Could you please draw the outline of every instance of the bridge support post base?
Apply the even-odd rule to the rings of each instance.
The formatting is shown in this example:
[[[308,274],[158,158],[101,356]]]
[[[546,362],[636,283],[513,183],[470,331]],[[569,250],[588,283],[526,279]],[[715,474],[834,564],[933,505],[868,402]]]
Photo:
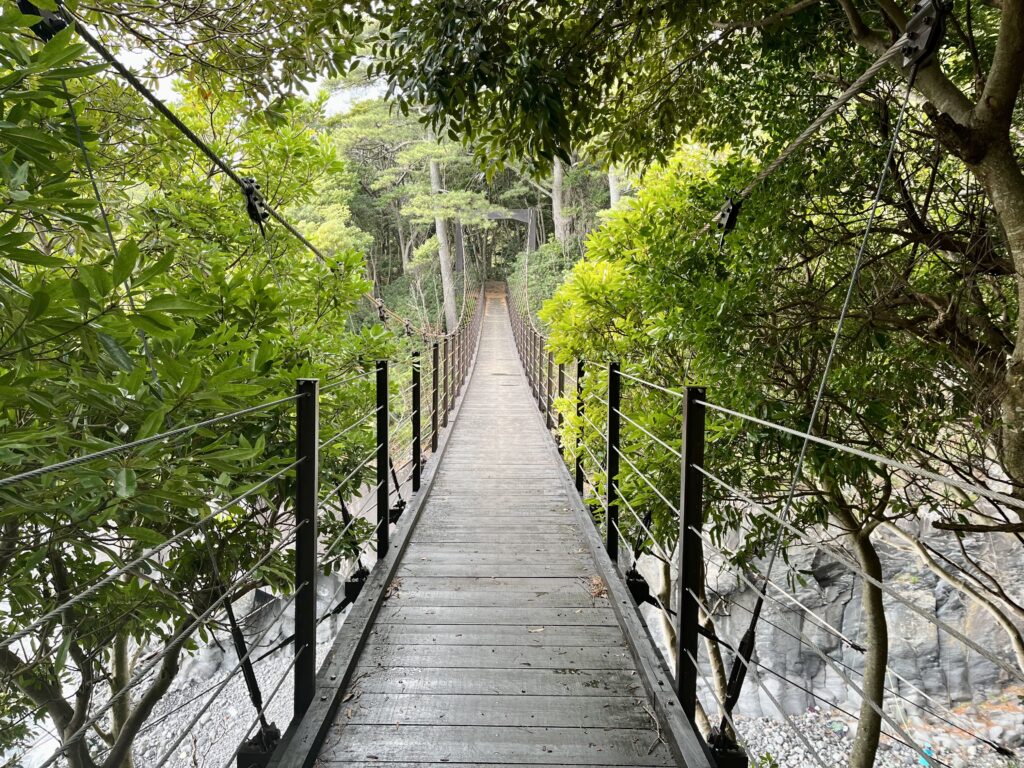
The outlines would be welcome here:
[[[260,729],[253,737],[239,748],[237,755],[236,768],[266,768],[269,764],[275,749],[281,739],[281,734],[276,725],[272,724],[268,727]]]
[[[734,748],[728,748],[720,750],[716,749],[712,749],[712,754],[717,768],[748,768],[749,764],[749,759],[746,751],[738,746]]]

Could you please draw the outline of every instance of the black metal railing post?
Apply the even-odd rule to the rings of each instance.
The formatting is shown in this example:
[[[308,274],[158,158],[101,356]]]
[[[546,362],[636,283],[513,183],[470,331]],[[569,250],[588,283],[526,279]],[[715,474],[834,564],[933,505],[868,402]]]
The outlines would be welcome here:
[[[553,357],[551,351],[546,351],[546,386],[545,409],[545,417],[546,425],[549,430],[553,427],[553,423],[552,412],[554,399],[553,392]]]
[[[377,555],[379,560],[386,555],[389,547],[390,503],[389,474],[389,409],[388,364],[387,360],[379,360],[376,365],[376,393],[377,411],[376,430],[377,448],[376,459],[377,495],[376,507],[378,520],[377,535]]]
[[[683,411],[680,503],[679,564],[679,609],[677,615],[676,683],[677,693],[685,714],[693,722],[695,718],[697,677],[698,673],[693,661],[697,658],[699,609],[697,597],[700,593],[703,577],[703,550],[701,536],[703,525],[703,476],[699,470],[704,465],[706,409],[702,402],[707,397],[705,388],[687,386]]]
[[[582,419],[584,412],[583,387],[584,362],[581,358],[577,361],[576,382],[576,416],[579,429],[576,440],[575,461],[575,484],[577,492],[582,496],[584,487],[583,452],[583,432]]]
[[[421,376],[420,351],[413,351],[412,367],[412,441],[412,491],[417,492],[420,488],[422,460],[421,407]]]
[[[436,453],[438,446],[439,418],[438,412],[439,408],[439,343],[434,341],[431,348],[432,361],[431,374],[432,378],[431,387],[431,451]]]
[[[535,361],[535,374],[537,381],[537,397],[538,409],[543,413],[544,407],[544,393],[543,370],[544,340],[539,331],[535,331],[537,338]]]
[[[316,618],[317,530],[319,434],[319,382],[315,379],[299,379],[297,383],[296,420],[296,477],[295,616],[294,648],[296,659],[294,678],[294,717],[302,718],[315,696],[316,659]]]
[[[450,389],[450,335],[446,334],[444,338],[444,348],[443,352],[444,362],[444,372],[443,376],[444,386],[444,391],[442,401],[441,423],[442,427],[446,427],[448,423],[448,413]]]
[[[562,433],[564,425],[564,414],[560,408],[557,417],[557,442],[559,453],[564,456],[564,449]],[[565,381],[565,364],[560,362],[557,367],[558,387],[557,396],[560,401],[564,397]]]
[[[608,508],[605,523],[608,555],[615,563],[619,558],[619,496],[618,492],[619,472],[619,407],[621,400],[620,388],[622,384],[618,362],[610,362],[608,366],[608,453],[605,459],[605,502]]]

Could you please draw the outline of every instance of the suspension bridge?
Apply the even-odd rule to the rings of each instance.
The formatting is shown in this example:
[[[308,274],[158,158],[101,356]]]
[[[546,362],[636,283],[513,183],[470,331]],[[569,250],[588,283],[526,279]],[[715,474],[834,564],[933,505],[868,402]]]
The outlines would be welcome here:
[[[839,547],[828,545],[793,524],[787,513],[809,443],[872,461],[909,476],[1019,510],[1023,502],[966,479],[952,478],[814,436],[815,414],[805,432],[715,405],[701,387],[666,388],[612,362],[556,364],[545,338],[504,285],[491,283],[465,305],[459,326],[446,334],[423,333],[368,294],[382,321],[397,320],[412,339],[412,359],[376,361],[327,381],[301,379],[292,395],[0,479],[0,490],[149,450],[203,430],[222,429],[243,418],[277,418],[294,407],[295,449],[270,475],[210,509],[166,540],[138,548],[77,591],[55,596],[55,607],[0,640],[0,650],[31,657],[37,637],[60,637],[70,613],[87,610],[121,582],[160,568],[182,546],[209,560],[212,582],[163,650],[146,658],[106,703],[86,702],[70,716],[49,710],[43,696],[26,718],[48,711],[59,730],[59,748],[38,765],[120,766],[137,731],[96,750],[89,744],[117,706],[153,684],[196,632],[218,622],[228,626],[237,662],[223,679],[179,706],[190,711],[151,766],[164,767],[240,674],[256,714],[223,768],[308,768],[312,766],[424,765],[675,766],[731,768],[749,764],[732,714],[748,674],[819,767],[834,765],[808,742],[777,697],[778,685],[798,685],[757,660],[754,635],[770,586],[796,605],[815,631],[763,621],[804,644],[879,715],[882,734],[925,766],[948,766],[884,707],[886,698],[911,707],[1001,755],[1013,754],[956,712],[934,691],[920,690],[889,667],[880,703],[863,686],[863,670],[834,657],[836,648],[863,649],[772,580],[774,553],[761,573],[747,566],[734,573],[758,598],[744,637],[717,637],[704,572],[708,562],[727,569],[730,554],[704,530],[704,482],[718,486],[733,503],[764,517],[784,536],[812,548],[991,664],[1009,684],[1024,682],[1009,654],[995,651],[871,574]],[[780,512],[703,466],[707,411],[802,440],[789,496]],[[899,40],[719,214],[720,246],[735,224],[741,201],[901,53],[910,71],[904,110],[919,66],[933,53],[940,18],[926,3],[915,17],[917,31]],[[320,259],[323,254],[261,197],[257,182],[240,175],[78,24],[83,39],[242,190],[249,216],[261,228],[273,218]],[[235,616],[232,594],[260,584],[260,567],[290,552],[293,589],[271,600],[276,618],[295,617],[292,636],[274,645]],[[678,450],[622,409],[623,382],[681,400]],[[281,534],[247,571],[226,577],[210,539],[235,535],[246,525]],[[678,518],[676,552],[663,552],[649,511],[623,485],[626,476]],[[675,589],[659,597],[636,569],[645,548],[674,571]],[[678,470],[679,487],[667,490],[640,467],[647,452],[666,452]],[[368,411],[322,414],[323,394],[358,391],[375,399]],[[255,501],[262,491],[279,482],[288,489],[290,525],[284,526]],[[653,603],[671,621],[670,655],[655,641],[638,608]],[[711,682],[699,646],[700,637],[732,661],[728,683]],[[321,611],[323,566],[336,563],[339,548],[351,569]],[[282,676],[261,684],[255,665],[286,648],[293,652]],[[317,652],[318,626],[348,611],[323,658]],[[599,438],[598,454],[578,434],[570,446],[563,419],[574,409],[579,428]],[[342,437],[366,437],[366,455],[336,457]],[[291,692],[291,716],[281,729],[269,715]],[[220,531],[223,513],[247,510],[234,529]],[[697,713],[720,718],[719,726],[701,736]],[[874,216],[873,206],[851,279],[852,290]],[[598,392],[584,393],[584,377],[603,382]],[[370,532],[354,546],[350,536],[360,523]],[[159,728],[175,712],[164,712],[144,728]],[[801,691],[829,707],[837,704],[808,689]]]
[[[367,585],[316,680],[316,696],[274,766],[308,766],[313,755],[324,765],[481,763],[587,765],[711,765],[681,708],[671,680],[584,508],[545,425],[519,361],[503,289],[491,285],[485,294],[479,343],[466,388],[419,493],[405,511],[387,557],[378,564],[379,576]]]

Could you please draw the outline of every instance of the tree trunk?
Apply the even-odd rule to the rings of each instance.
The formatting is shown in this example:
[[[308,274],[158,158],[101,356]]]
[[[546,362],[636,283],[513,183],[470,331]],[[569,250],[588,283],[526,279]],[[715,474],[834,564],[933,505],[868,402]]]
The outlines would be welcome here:
[[[994,208],[1006,237],[1006,242],[1015,267],[1019,307],[1024,308],[1024,179],[1009,141],[1000,140],[989,146],[983,159],[974,170]],[[1024,312],[1019,309],[1013,351],[1008,362],[1005,380],[1005,391],[1001,404],[1000,462],[1007,474],[1015,483],[1014,495],[1024,499]],[[1020,519],[1024,521],[1024,511],[1014,510]]]
[[[396,229],[401,260],[402,274],[404,274],[408,271],[413,238],[411,236],[407,239],[404,232],[401,220],[396,210]]]
[[[465,252],[464,231],[460,220],[456,219],[454,222],[454,239],[455,251],[454,272],[461,272],[465,271]]]
[[[568,238],[569,223],[564,211],[564,169],[561,161],[557,156],[554,160],[551,195],[552,209],[552,217],[555,237],[558,242],[564,246]]]
[[[884,704],[884,688],[888,655],[888,631],[881,588],[865,579],[862,583],[862,616],[866,649],[862,682],[862,696],[858,723],[849,761],[849,768],[872,768],[875,764],[882,724],[880,710]],[[883,579],[882,567],[877,553],[870,539],[870,533],[862,531],[852,536],[852,546],[859,564],[867,575],[879,582]],[[859,527],[853,519],[842,518],[841,523],[850,530]]]
[[[454,332],[458,323],[458,313],[455,296],[450,245],[446,220],[438,215],[435,219],[436,232],[439,246],[439,257],[443,298],[447,332]],[[432,192],[436,194],[442,194],[442,188],[440,166],[437,160],[431,159],[429,166]]]
[[[128,650],[128,637],[120,634],[114,639],[113,660],[113,669],[111,693],[115,695],[126,688],[130,679],[130,664]],[[112,707],[112,722],[111,735],[115,741],[121,733],[129,717],[130,711],[130,696],[126,695],[118,699]],[[133,757],[129,749],[119,768],[134,768]]]
[[[621,197],[619,179],[616,171],[614,167],[609,167],[607,174],[610,200],[609,207],[614,209]]]

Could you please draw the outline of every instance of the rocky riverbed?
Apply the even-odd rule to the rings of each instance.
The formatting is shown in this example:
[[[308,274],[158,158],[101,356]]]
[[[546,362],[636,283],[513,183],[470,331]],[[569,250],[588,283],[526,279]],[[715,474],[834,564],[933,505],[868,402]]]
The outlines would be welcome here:
[[[753,766],[760,768],[830,768],[847,765],[853,738],[853,725],[851,720],[821,708],[790,717],[790,722],[765,717],[753,718],[738,716],[736,722]],[[910,727],[909,731],[919,746],[935,756],[926,763],[932,768],[1021,768],[1024,764],[1020,759],[1000,756],[989,746],[955,733],[945,733],[938,729],[923,729]],[[876,768],[921,768],[925,763],[917,752],[891,739],[883,738],[875,764]],[[807,744],[795,735],[794,728],[802,734]],[[812,750],[818,754],[820,761],[811,754]]]

